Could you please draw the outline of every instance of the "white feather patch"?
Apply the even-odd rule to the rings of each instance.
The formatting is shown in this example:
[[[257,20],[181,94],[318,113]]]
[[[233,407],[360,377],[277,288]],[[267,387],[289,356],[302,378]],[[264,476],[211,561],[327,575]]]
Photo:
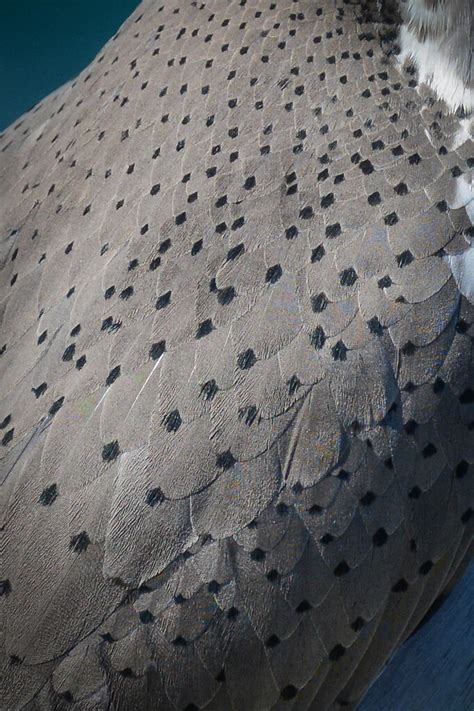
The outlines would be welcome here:
[[[435,31],[441,30],[446,26],[447,16],[445,9],[441,6],[431,9],[427,7],[423,0],[410,0],[408,4],[408,10],[411,21],[419,27],[428,27]]]
[[[427,38],[423,43],[404,25],[400,31],[401,54],[399,58],[402,64],[408,59],[414,61],[418,70],[420,82],[428,84],[440,98],[444,100],[450,109],[454,111],[461,107],[468,111],[474,110],[474,90],[465,85],[457,74],[456,69],[441,49],[438,42]]]
[[[474,245],[472,245],[464,252],[462,254],[450,256],[448,258],[449,265],[459,289],[464,296],[470,301],[474,303]]]
[[[469,245],[467,250],[459,254],[446,256],[446,258],[452,273],[460,291],[470,301],[474,303],[474,245],[472,241],[466,240]],[[472,224],[474,224],[474,199],[473,178],[472,174],[468,180],[464,175],[457,180],[456,191],[451,207],[455,209],[461,207],[465,207],[468,216]]]

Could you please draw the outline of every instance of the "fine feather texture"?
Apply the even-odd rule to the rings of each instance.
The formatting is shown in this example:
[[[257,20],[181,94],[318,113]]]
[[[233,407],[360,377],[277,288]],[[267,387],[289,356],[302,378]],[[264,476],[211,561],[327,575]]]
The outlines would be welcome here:
[[[460,109],[471,112],[474,107],[474,74],[472,60],[474,41],[472,30],[474,13],[474,0],[409,0],[406,9],[406,24],[401,31],[402,60],[410,56],[418,68],[420,80],[429,83],[438,96],[444,99],[453,110]]]
[[[89,67],[0,136],[1,241],[0,442],[2,516],[0,604],[2,609],[0,696],[3,709],[213,711],[322,711],[356,707],[374,678],[472,556],[474,437],[472,125],[417,81],[416,69],[396,62],[398,15],[391,3],[264,2],[155,3],[145,0]]]

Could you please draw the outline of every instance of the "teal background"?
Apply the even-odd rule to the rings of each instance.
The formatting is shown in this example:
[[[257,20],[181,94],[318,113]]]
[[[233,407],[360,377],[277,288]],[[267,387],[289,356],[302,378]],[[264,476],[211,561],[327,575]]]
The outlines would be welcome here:
[[[94,57],[138,4],[140,0],[0,0],[0,130],[7,126],[23,113],[60,85],[77,75]]]

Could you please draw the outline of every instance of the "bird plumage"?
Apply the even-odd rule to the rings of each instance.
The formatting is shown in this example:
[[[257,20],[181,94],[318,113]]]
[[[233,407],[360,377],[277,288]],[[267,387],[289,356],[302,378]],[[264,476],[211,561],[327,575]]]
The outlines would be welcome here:
[[[416,64],[420,80],[431,85],[433,89],[448,105],[453,110],[473,111],[474,105],[474,76],[473,63],[474,41],[474,3],[470,0],[409,0],[406,7],[405,18],[406,22],[402,28],[400,38],[403,58],[411,58]]]
[[[470,276],[472,149],[471,126],[417,82],[414,68],[397,63],[397,16],[372,4],[221,2],[184,4],[169,0],[162,6],[145,1],[83,74],[57,91],[2,135],[2,372],[3,577],[1,602],[4,614],[2,696],[5,709],[204,709],[208,711],[354,708],[387,660],[470,557],[473,515],[473,305]]]

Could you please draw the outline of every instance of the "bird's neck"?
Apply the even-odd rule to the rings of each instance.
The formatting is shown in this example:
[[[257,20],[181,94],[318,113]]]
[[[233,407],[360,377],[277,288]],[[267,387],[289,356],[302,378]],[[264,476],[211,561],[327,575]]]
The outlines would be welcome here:
[[[463,109],[468,112],[474,110],[474,75],[473,62],[474,32],[474,0],[408,0],[404,5],[405,22],[401,30],[401,38],[402,59],[410,59],[415,62],[421,81],[430,84],[439,97],[445,101],[451,110]]]

